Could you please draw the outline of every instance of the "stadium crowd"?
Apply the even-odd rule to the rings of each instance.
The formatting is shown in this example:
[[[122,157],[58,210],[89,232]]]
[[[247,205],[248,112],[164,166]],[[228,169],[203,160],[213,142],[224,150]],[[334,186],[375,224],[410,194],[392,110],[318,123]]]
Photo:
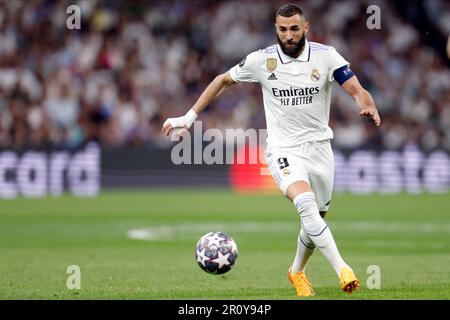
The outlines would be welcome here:
[[[70,1],[8,1],[0,3],[0,148],[58,147],[75,148],[86,141],[97,140],[105,147],[127,145],[136,146],[169,145],[160,132],[162,121],[169,116],[183,115],[215,75],[229,69],[249,53],[275,43],[274,16],[282,1],[96,1],[92,0]],[[423,33],[398,14],[391,1],[377,1],[381,11],[381,29],[369,30],[366,25],[368,1],[314,1],[300,2],[312,26],[307,39],[334,46],[351,64],[351,68],[374,97],[383,121],[380,130],[366,123],[358,116],[356,104],[337,85],[333,92],[331,122],[337,147],[350,149],[360,147],[397,149],[410,142],[418,144],[425,150],[440,148],[450,150],[450,71],[447,61],[431,47],[424,44]],[[246,84],[232,87],[201,116],[204,128],[266,128],[259,85]],[[442,33],[450,34],[448,2],[437,0],[428,9],[439,19]],[[81,7],[81,30],[68,30],[66,8],[73,2]]]

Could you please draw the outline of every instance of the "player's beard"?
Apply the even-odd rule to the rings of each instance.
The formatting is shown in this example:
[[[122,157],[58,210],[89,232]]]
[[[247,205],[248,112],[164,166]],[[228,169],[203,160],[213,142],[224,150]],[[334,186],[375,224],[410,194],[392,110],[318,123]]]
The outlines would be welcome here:
[[[297,43],[293,42],[293,41],[289,43],[287,42],[283,43],[279,37],[277,34],[278,43],[285,54],[294,58],[297,58],[300,54],[305,46],[306,38],[305,32],[304,32],[302,37]],[[294,44],[295,46],[290,48],[286,47],[286,44]]]

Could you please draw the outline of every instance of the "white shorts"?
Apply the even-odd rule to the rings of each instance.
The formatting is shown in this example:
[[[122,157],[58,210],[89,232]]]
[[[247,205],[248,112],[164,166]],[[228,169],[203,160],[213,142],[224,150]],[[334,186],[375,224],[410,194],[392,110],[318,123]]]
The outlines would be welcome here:
[[[293,183],[297,181],[304,181],[308,183],[315,195],[319,211],[328,211],[332,194],[334,175],[334,159],[330,141],[319,141],[307,142],[298,146],[290,148],[274,148],[266,145],[265,156],[271,174],[278,186],[285,196],[288,187]]]

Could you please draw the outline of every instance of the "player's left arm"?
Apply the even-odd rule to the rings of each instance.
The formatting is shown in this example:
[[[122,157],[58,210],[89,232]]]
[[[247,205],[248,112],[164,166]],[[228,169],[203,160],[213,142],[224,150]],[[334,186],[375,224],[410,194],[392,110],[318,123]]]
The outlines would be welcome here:
[[[381,122],[381,119],[374,101],[370,93],[362,87],[360,83],[355,75],[353,76],[340,85],[355,101],[361,110],[359,113],[360,116],[371,118],[374,122],[376,126],[379,126]]]

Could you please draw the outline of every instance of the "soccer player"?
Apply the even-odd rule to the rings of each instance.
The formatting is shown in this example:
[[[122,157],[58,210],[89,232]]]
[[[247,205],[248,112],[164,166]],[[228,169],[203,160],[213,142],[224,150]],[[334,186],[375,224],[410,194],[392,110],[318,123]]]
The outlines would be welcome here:
[[[311,283],[305,273],[305,266],[316,247],[322,252],[339,277],[341,290],[350,293],[359,287],[360,283],[350,266],[342,259],[330,230],[323,218],[329,208],[332,192],[334,173],[334,162],[330,141],[333,137],[332,130],[328,127],[332,81],[337,81],[342,88],[353,98],[360,109],[359,116],[371,118],[377,127],[381,120],[371,95],[363,88],[349,67],[349,63],[332,47],[306,40],[309,25],[301,9],[293,4],[287,4],[277,10],[275,27],[279,44],[249,54],[240,63],[224,73],[217,76],[204,91],[190,110],[182,117],[168,119],[164,122],[162,132],[168,135],[175,129],[183,131],[188,129],[202,111],[228,87],[238,82],[258,82],[262,88],[268,136],[266,144],[265,156],[273,178],[285,196],[293,202],[301,218],[301,224],[294,261],[288,271],[288,278],[296,290],[297,296],[313,296],[314,292]]]

